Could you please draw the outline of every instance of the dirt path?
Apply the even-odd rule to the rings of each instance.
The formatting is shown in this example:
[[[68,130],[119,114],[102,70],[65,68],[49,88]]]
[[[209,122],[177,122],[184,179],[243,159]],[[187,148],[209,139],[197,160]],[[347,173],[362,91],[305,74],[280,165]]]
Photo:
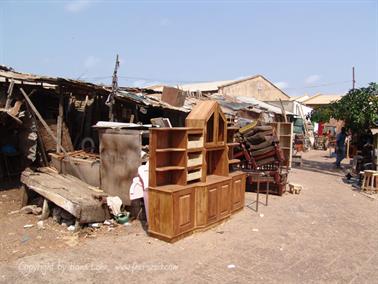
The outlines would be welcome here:
[[[377,239],[378,225],[378,201],[370,199],[354,191],[342,181],[343,172],[333,169],[333,159],[325,158],[326,152],[312,151],[304,155],[305,163],[301,169],[293,169],[290,175],[290,181],[302,184],[304,188],[300,195],[287,194],[282,197],[271,196],[268,208],[262,205],[258,213],[246,208],[222,225],[205,232],[195,234],[174,244],[169,244],[147,237],[137,222],[128,227],[119,228],[116,234],[110,232],[91,239],[79,240],[74,246],[63,249],[49,250],[14,260],[8,263],[1,261],[0,274],[0,281],[11,283],[40,282],[85,282],[96,283],[112,281],[133,283],[214,282],[269,282],[292,283],[323,282],[372,283],[378,279],[378,243]],[[247,203],[255,199],[255,194],[246,193]]]

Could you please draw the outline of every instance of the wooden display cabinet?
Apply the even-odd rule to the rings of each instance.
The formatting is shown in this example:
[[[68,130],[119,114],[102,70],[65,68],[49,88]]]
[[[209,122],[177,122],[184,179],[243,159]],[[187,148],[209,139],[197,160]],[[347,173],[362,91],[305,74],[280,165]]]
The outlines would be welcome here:
[[[239,128],[237,127],[228,127],[227,130],[227,136],[228,156],[228,160],[229,172],[232,172],[236,170],[240,170],[240,159],[238,159],[234,158],[234,148],[237,146],[239,146],[239,143],[235,141],[234,137]]]
[[[226,145],[227,127],[227,122],[226,118],[220,108],[219,104],[214,101],[201,101],[190,113],[186,119],[186,126],[189,127],[204,128],[205,148],[217,147]]]
[[[149,234],[166,241],[173,242],[195,231],[205,229],[227,218],[234,212],[244,207],[245,179],[245,174],[239,171],[229,172],[229,165],[235,162],[229,155],[234,146],[233,137],[234,129],[228,131],[225,117],[217,103],[212,101],[203,101],[194,108],[187,118],[185,128],[164,128],[150,129],[150,156],[149,199]]]
[[[232,203],[231,211],[234,212],[240,210],[244,207],[245,199],[245,192],[246,176],[243,172],[237,171],[230,174],[232,178],[232,193],[231,198],[232,200],[231,205]]]
[[[284,122],[277,122],[275,123],[270,123],[270,125],[274,127],[276,132],[277,137],[279,140],[280,147],[284,155],[285,159],[285,165],[286,165],[290,168],[291,168],[292,162],[292,158],[293,136],[293,124],[289,122],[288,123]]]

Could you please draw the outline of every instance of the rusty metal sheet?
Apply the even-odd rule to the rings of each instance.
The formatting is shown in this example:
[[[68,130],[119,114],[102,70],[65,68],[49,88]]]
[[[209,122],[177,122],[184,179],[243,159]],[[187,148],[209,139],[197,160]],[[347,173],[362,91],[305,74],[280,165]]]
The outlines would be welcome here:
[[[129,191],[133,178],[137,176],[137,172],[138,168],[141,164],[141,131],[136,130],[114,129],[99,129],[100,145],[100,152],[101,164],[100,168],[101,184],[101,189],[112,196],[119,196],[125,205],[130,205],[130,198]]]

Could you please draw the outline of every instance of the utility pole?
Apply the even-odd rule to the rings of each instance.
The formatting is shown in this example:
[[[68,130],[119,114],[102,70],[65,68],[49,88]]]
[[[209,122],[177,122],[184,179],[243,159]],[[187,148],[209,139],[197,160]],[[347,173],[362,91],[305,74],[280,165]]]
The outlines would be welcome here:
[[[352,88],[354,91],[355,87],[355,68],[353,65],[352,70]]]
[[[115,100],[115,96],[118,88],[118,79],[117,74],[119,66],[119,57],[117,53],[116,58],[115,66],[112,79],[112,91],[108,98],[106,103],[109,107],[109,119],[110,121],[114,121],[114,114],[113,109]]]

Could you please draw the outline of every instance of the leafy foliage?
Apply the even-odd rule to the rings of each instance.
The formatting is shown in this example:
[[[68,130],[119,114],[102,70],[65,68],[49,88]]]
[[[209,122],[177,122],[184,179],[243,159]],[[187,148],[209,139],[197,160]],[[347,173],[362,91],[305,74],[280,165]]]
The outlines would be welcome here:
[[[375,126],[375,123],[378,122],[378,84],[374,83],[370,83],[368,87],[351,90],[343,97],[339,101],[332,104],[333,112],[332,116],[336,119],[343,120],[345,121],[345,126],[350,129],[354,132],[360,133],[365,131],[370,128]]]
[[[332,109],[331,105],[327,105],[319,107],[318,107],[313,110],[310,115],[311,117],[311,121],[315,122],[320,123],[328,122],[332,117],[333,113],[333,109]]]
[[[315,109],[311,115],[311,119],[316,122],[324,122],[329,121],[330,118],[334,118],[340,120],[344,120],[346,128],[351,130],[356,133],[362,133],[371,128],[376,126],[378,122],[378,83],[370,83],[368,87],[350,90],[349,92],[338,101],[326,106]]]

